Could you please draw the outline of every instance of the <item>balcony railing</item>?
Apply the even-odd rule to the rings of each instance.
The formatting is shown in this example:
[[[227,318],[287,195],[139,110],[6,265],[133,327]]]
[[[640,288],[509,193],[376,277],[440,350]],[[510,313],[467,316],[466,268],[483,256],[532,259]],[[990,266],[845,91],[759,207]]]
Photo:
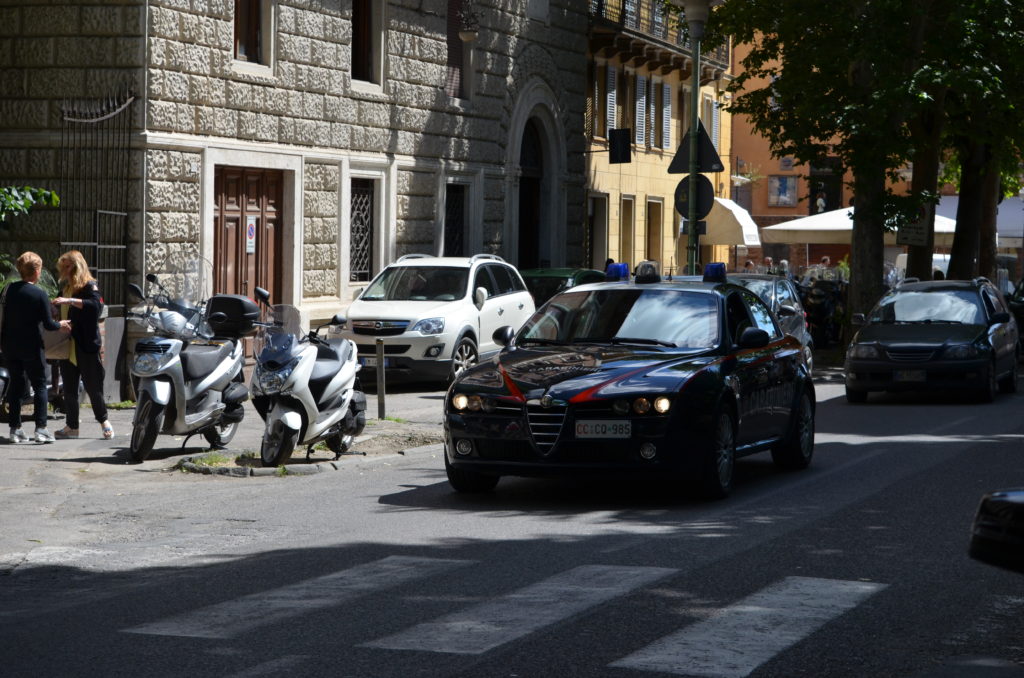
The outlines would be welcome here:
[[[666,44],[688,50],[692,49],[689,39],[675,17],[667,15],[662,3],[658,0],[590,0],[589,9],[591,17],[607,25],[614,25],[620,30],[644,35]],[[729,67],[729,45],[725,44],[702,54],[702,58],[709,59],[725,69]]]

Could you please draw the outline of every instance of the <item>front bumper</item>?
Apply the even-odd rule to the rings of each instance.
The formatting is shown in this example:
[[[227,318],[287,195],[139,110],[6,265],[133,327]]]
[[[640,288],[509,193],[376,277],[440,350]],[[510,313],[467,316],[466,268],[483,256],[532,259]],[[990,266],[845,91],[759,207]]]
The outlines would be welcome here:
[[[422,335],[418,333],[404,333],[400,335],[383,337],[384,368],[389,376],[430,379],[444,379],[449,375],[451,368],[451,354],[454,342],[445,335]],[[376,336],[346,332],[342,336],[356,342],[359,362],[364,367],[364,373],[375,371],[377,359]]]
[[[905,363],[883,360],[847,359],[845,365],[845,382],[848,389],[860,391],[903,391],[959,389],[980,387],[986,384],[991,363],[988,357],[968,360],[932,360],[924,362]]]

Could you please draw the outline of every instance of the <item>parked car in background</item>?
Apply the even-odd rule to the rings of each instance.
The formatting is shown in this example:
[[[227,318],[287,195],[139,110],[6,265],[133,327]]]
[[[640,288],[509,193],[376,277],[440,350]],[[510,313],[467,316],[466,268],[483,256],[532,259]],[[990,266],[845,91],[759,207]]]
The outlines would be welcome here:
[[[1017,284],[1011,294],[1007,296],[1006,300],[1010,310],[1014,317],[1019,331],[1024,325],[1024,277]],[[1024,356],[1024,336],[1019,341],[1020,354]]]
[[[847,351],[845,365],[846,399],[852,403],[865,402],[870,392],[945,389],[972,390],[983,401],[992,401],[997,391],[1014,392],[1017,388],[1019,345],[1018,326],[998,291],[987,279],[979,278],[971,281],[940,281],[918,282],[908,279],[884,296],[866,318],[858,313],[852,321],[860,326]]]
[[[538,308],[557,293],[579,285],[606,281],[606,276],[604,272],[593,269],[571,268],[545,268],[541,269],[530,269],[520,270],[520,274],[533,297],[535,304]]]
[[[445,466],[450,484],[456,491],[477,492],[493,489],[502,475],[537,476],[560,474],[643,472],[671,478],[711,499],[731,492],[735,458],[769,450],[776,465],[789,469],[805,468],[811,463],[814,441],[815,391],[798,340],[782,332],[768,306],[751,290],[726,282],[723,266],[718,277],[709,263],[706,282],[667,282],[640,269],[634,281],[583,285],[558,293],[518,330],[503,326],[494,338],[505,347],[494,360],[470,369],[451,387],[445,401]]]
[[[469,257],[437,257],[419,254],[404,255],[381,271],[350,306],[342,335],[356,342],[361,365],[372,368],[377,366],[376,339],[383,341],[384,365],[387,375],[427,381],[453,380],[467,368],[501,349],[491,337],[499,326],[519,327],[535,310],[534,302],[516,269],[496,255],[480,254]]]
[[[732,274],[729,279],[751,290],[765,301],[775,315],[783,331],[799,340],[802,346],[809,373],[813,371],[813,356],[814,342],[808,324],[806,314],[800,299],[798,290],[794,282],[784,277],[762,274]]]

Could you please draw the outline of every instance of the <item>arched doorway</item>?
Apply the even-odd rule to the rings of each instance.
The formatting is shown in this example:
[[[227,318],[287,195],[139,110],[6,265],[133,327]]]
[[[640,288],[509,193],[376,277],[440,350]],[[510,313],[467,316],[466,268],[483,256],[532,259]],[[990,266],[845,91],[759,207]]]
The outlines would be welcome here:
[[[519,268],[525,269],[551,265],[549,261],[543,261],[541,235],[541,192],[544,169],[542,141],[535,121],[531,119],[526,122],[523,134],[519,160],[520,172],[518,211],[519,216],[517,261]]]

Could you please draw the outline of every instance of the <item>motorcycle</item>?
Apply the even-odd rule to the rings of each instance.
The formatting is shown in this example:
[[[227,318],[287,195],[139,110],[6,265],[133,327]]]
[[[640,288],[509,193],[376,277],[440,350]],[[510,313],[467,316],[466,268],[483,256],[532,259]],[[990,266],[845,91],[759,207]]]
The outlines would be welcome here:
[[[338,314],[329,322],[306,333],[302,331],[298,309],[289,305],[269,305],[269,292],[257,287],[255,296],[264,306],[264,318],[259,323],[254,345],[256,364],[251,383],[254,407],[266,423],[261,449],[261,461],[264,466],[278,466],[285,462],[299,444],[307,447],[307,459],[316,443],[324,441],[337,459],[349,450],[353,441],[364,429],[366,400],[357,376],[360,367],[355,344],[350,340],[341,338],[328,340],[320,336],[321,328],[345,324],[344,316]]]
[[[243,338],[254,334],[260,308],[250,299],[240,295],[217,294],[204,301],[193,302],[187,297],[173,297],[153,273],[145,279],[159,291],[149,297],[147,307],[143,313],[130,313],[129,317],[140,320],[153,330],[154,336],[137,340],[131,372],[134,379],[138,379],[137,402],[129,448],[130,460],[140,463],[149,457],[159,433],[186,435],[186,441],[193,435],[202,434],[213,448],[223,448],[230,442],[244,416],[243,403],[250,397],[242,372],[244,361]],[[148,300],[140,287],[129,283],[129,293],[143,300]]]

